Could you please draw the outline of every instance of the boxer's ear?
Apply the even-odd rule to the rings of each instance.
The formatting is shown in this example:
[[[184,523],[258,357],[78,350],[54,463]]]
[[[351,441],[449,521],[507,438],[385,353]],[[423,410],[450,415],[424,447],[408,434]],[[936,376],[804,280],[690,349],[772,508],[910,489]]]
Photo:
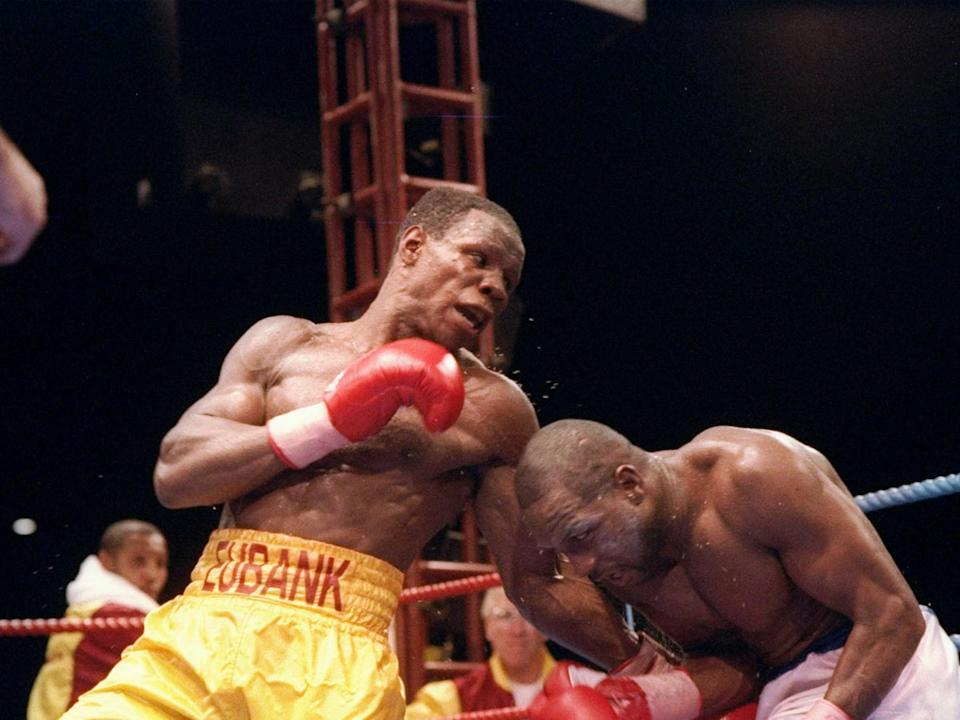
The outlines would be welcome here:
[[[639,504],[643,499],[645,492],[644,482],[642,476],[634,465],[630,464],[622,464],[617,467],[615,471],[615,481],[617,486],[633,504]]]
[[[101,548],[98,552],[98,558],[102,566],[106,569],[112,572],[116,572],[116,564],[111,553]]]
[[[416,263],[420,255],[426,240],[426,233],[421,225],[412,225],[405,230],[399,239],[397,252],[401,262],[405,265],[412,265]]]

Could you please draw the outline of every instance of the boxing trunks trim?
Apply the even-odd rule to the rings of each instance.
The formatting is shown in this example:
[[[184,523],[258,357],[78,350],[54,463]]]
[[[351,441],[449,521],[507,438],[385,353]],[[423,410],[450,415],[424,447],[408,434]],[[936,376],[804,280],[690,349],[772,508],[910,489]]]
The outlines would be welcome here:
[[[816,640],[803,649],[794,659],[778,666],[768,668],[761,672],[760,677],[761,687],[799,666],[808,657],[812,654],[820,654],[841,648],[845,645],[853,626],[851,620],[846,621],[836,629]]]
[[[310,610],[337,620],[357,624],[375,633],[385,635],[396,610],[404,574],[386,561],[346,548],[293,536],[247,529],[220,529],[213,532],[191,576],[191,583],[184,592],[186,596],[248,599],[275,602]]]

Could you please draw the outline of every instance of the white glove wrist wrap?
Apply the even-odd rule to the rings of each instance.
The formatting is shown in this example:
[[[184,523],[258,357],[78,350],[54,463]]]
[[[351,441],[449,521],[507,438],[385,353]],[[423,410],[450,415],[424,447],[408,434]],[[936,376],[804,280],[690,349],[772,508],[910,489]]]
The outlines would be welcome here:
[[[345,437],[333,426],[325,403],[321,402],[316,404],[307,406],[273,417],[267,422],[268,440],[275,454],[286,466],[295,469],[301,469],[325,456],[331,452],[350,443],[349,439]]]
[[[699,690],[687,672],[675,669],[668,665],[665,671],[636,675],[620,675],[619,678],[625,678],[637,685],[643,691],[650,713],[650,720],[693,720],[701,715],[702,707],[702,698]],[[608,676],[588,668],[574,666],[568,670],[572,685],[585,685],[594,688]]]
[[[571,685],[576,686],[586,686],[594,688],[601,682],[607,678],[607,674],[582,666],[571,665],[567,670]]]
[[[701,715],[702,707],[702,698],[699,690],[688,673],[682,670],[671,669],[667,671],[636,676],[629,678],[640,686],[646,694],[651,720],[693,720]]]

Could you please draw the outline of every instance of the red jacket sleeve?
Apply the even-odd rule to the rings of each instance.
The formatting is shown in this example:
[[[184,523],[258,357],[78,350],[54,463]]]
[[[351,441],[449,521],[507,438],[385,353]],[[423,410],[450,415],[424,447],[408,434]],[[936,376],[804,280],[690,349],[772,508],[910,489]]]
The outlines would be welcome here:
[[[71,706],[80,695],[90,689],[106,676],[110,670],[118,661],[123,650],[140,636],[143,628],[137,627],[131,629],[119,628],[103,630],[85,634],[75,652],[73,686],[70,699]],[[107,603],[93,614],[94,618],[145,616],[143,612],[133,608],[121,605]]]

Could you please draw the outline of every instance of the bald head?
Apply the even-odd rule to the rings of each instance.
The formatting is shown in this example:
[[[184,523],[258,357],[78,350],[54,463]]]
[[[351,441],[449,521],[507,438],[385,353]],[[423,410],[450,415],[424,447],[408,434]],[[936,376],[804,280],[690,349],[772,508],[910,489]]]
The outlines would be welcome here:
[[[581,498],[597,493],[613,482],[616,467],[632,461],[643,451],[633,445],[622,435],[605,425],[585,420],[568,419],[551,423],[535,433],[527,445],[520,460],[516,475],[516,488],[521,508],[526,509],[554,488],[562,486]]]

